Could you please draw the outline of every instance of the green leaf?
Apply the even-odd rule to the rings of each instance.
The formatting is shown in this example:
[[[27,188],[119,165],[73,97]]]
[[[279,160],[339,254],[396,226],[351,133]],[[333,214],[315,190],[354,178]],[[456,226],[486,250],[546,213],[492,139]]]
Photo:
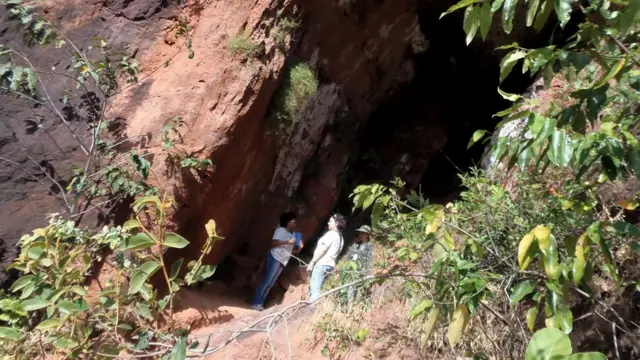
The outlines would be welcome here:
[[[558,254],[557,243],[554,237],[550,235],[547,248],[542,247],[541,241],[539,241],[540,247],[543,254],[543,260],[545,271],[548,277],[552,279],[557,279],[561,274],[561,269],[559,265],[559,258]]]
[[[530,161],[533,156],[533,151],[531,147],[532,146],[526,146],[522,149],[518,155],[518,164],[521,170],[525,171],[528,166]]]
[[[503,98],[512,102],[516,101],[522,97],[520,95],[507,93],[500,89],[500,87],[498,87],[498,92]]]
[[[177,261],[172,264],[170,275],[170,279],[173,280],[179,275],[179,273],[184,261],[184,258],[179,258]]]
[[[57,338],[53,343],[54,346],[59,349],[72,349],[78,346],[77,342],[71,339],[67,338]]]
[[[146,197],[141,197],[136,199],[133,205],[133,211],[137,213],[138,213],[143,206],[148,205],[150,204],[155,205],[156,208],[161,208],[161,201],[159,197],[155,196],[144,196]]]
[[[462,0],[456,4],[452,6],[445,12],[440,15],[440,19],[445,16],[453,12],[468,6],[476,2],[476,0]]]
[[[533,234],[529,233],[524,236],[521,240],[519,244],[518,253],[518,264],[521,270],[525,270],[529,265],[533,259],[533,257],[538,250],[538,246],[534,243],[535,239]]]
[[[54,319],[49,319],[42,322],[35,328],[38,330],[46,330],[54,328],[57,328],[62,325],[63,321],[59,318],[52,318]]]
[[[486,40],[488,34],[491,26],[493,15],[491,11],[491,6],[487,0],[481,7],[480,18],[480,31],[483,41]]]
[[[27,252],[29,258],[34,260],[41,259],[45,253],[44,248],[44,243],[40,244],[35,244],[29,247],[28,251]]]
[[[521,301],[523,298],[533,292],[538,282],[537,280],[526,280],[517,284],[514,288],[509,298],[510,300],[510,305],[514,305]]]
[[[383,202],[379,200],[374,203],[371,214],[371,225],[375,228],[384,212],[385,206]]]
[[[536,332],[529,343],[525,355],[525,360],[562,360],[571,355],[572,351],[571,341],[568,336],[561,331],[555,328],[546,328]]]
[[[75,285],[73,287],[72,285],[71,291],[72,291],[78,295],[83,296],[89,295],[88,294],[87,290],[79,286]]]
[[[491,7],[491,11],[494,13],[498,10],[499,10],[502,5],[503,5],[504,1],[505,0],[494,0]]]
[[[640,1],[635,0],[631,0],[625,11],[619,16],[620,26],[620,31],[621,35],[627,34],[633,25],[637,24],[637,19],[640,12]]]
[[[502,138],[499,138],[495,145],[494,144],[493,151],[491,157],[491,162],[494,163],[502,159],[507,149],[508,141],[508,139],[504,137],[500,137]]]
[[[597,89],[608,84],[608,82],[614,78],[623,68],[626,62],[626,58],[623,58],[611,67],[611,68],[607,74],[595,87],[595,89]]]
[[[221,239],[220,235],[219,237],[216,231],[216,224],[214,220],[212,219],[210,219],[205,225],[205,229],[209,238],[212,238]]]
[[[9,327],[0,326],[0,338],[2,338],[16,341],[20,339],[20,335],[19,331],[13,328]]]
[[[519,47],[519,45],[517,42],[513,42],[513,43],[505,45],[500,46],[495,49],[496,50],[504,50],[515,49]]]
[[[25,300],[21,302],[20,306],[23,310],[28,312],[37,310],[42,309],[48,306],[49,302],[40,298],[35,298],[31,299]]]
[[[145,272],[141,271],[137,271],[131,278],[130,283],[129,281],[128,295],[133,295],[139,292],[142,287],[148,278],[148,276]]]
[[[549,160],[553,163],[558,166],[565,167],[569,165],[572,157],[574,148],[574,144],[571,138],[562,130],[555,129],[551,135],[551,140],[548,155]]]
[[[34,282],[35,280],[35,276],[33,275],[25,275],[13,283],[10,289],[10,291],[15,292],[19,291],[27,285]]]
[[[71,314],[78,310],[77,309],[75,305],[75,304],[68,300],[64,299],[57,304],[58,308],[61,313],[66,314]]]
[[[189,243],[190,242],[178,234],[171,232],[167,232],[165,236],[164,241],[162,245],[173,248],[182,248],[186,247]]]
[[[149,277],[153,275],[156,271],[160,269],[161,265],[158,261],[154,260],[149,260],[142,265],[139,270],[147,274]]]
[[[68,291],[68,288],[61,288],[63,289],[58,289],[52,292],[46,299],[49,303],[53,304],[58,300],[61,295]]]
[[[150,260],[141,266],[139,270],[132,276],[129,284],[128,295],[132,295],[140,291],[140,290],[147,280],[150,277],[158,270],[160,269],[161,265],[155,260]]]
[[[123,224],[123,229],[127,230],[131,230],[142,227],[138,220],[134,219],[130,219]]]
[[[463,28],[466,34],[466,44],[469,45],[472,41],[476,34],[480,24],[479,19],[481,7],[479,6],[471,6],[466,8],[463,24]]]
[[[426,343],[433,331],[438,321],[440,311],[438,307],[432,307],[427,316],[427,318],[423,326],[423,334],[421,337],[421,344]]]
[[[185,337],[181,337],[176,343],[173,348],[171,352],[171,359],[174,360],[185,360],[186,358],[187,347],[186,346],[187,338]]]
[[[134,310],[135,310],[136,314],[148,320],[154,320],[150,307],[146,304],[144,303],[140,303],[135,306]]]
[[[468,309],[466,305],[459,305],[455,312],[453,313],[451,322],[449,325],[447,337],[451,347],[455,347],[460,341],[468,323],[470,314]]]
[[[575,249],[575,257],[573,261],[572,268],[572,275],[573,281],[576,286],[580,284],[584,275],[585,270],[588,258],[590,247],[590,240],[586,232],[581,235],[576,244]]]
[[[536,305],[530,308],[527,312],[526,317],[526,321],[528,328],[529,329],[531,333],[533,333],[535,328],[535,324],[538,314],[538,304],[536,304]]]
[[[526,52],[518,49],[519,50],[514,50],[505,56],[502,60],[500,64],[500,82],[502,82],[509,74],[519,59],[520,60],[526,56]]]
[[[579,353],[573,354],[566,360],[607,360],[607,358],[604,354],[597,352],[590,352],[586,353]]]
[[[414,308],[410,311],[409,316],[411,319],[415,318],[423,313],[433,305],[433,301],[429,300],[423,299],[413,307]]]
[[[529,4],[529,7],[527,13],[526,23],[527,27],[531,27],[533,25],[533,21],[537,12],[538,8],[539,8],[540,0],[531,0]]]
[[[560,329],[564,330],[565,334],[569,334],[572,331],[573,327],[573,316],[571,311],[568,307],[564,307],[564,308],[555,314],[559,321]]]
[[[634,237],[640,237],[640,229],[639,229],[635,226],[627,222],[623,221],[617,221],[611,224],[611,226],[618,232],[624,235],[626,235]]]
[[[468,144],[467,149],[468,149],[472,146],[477,142],[483,138],[487,133],[487,131],[485,130],[476,130],[473,134]]]
[[[548,19],[554,7],[554,0],[545,0],[542,4],[539,12],[536,18],[533,26],[536,31],[542,30]]]
[[[516,6],[519,0],[505,0],[504,5],[502,11],[502,24],[504,31],[508,34],[512,32],[513,26],[513,19],[515,12]]]
[[[573,0],[554,0],[554,4],[556,13],[560,22],[561,27],[564,27],[570,19],[570,16]]]
[[[146,233],[142,232],[144,233],[139,233],[131,236],[126,239],[121,243],[120,248],[121,251],[132,250],[137,250],[146,249],[151,247],[156,244],[153,239]]]
[[[27,74],[27,87],[29,91],[30,94],[35,94],[36,92],[37,77],[35,72],[30,68],[24,69]]]
[[[137,154],[136,152],[132,151],[130,154],[130,160],[136,170],[136,171],[140,172],[141,176],[145,181],[148,177],[151,166],[150,162],[144,158],[144,157]]]

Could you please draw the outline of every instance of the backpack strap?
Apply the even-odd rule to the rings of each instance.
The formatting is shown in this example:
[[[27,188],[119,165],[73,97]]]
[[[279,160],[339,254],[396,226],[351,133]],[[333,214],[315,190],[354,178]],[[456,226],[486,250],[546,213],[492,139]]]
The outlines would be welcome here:
[[[340,244],[339,253],[341,253],[344,245],[344,242],[343,237],[341,232],[337,230],[331,230],[337,232],[339,236],[340,240]]]

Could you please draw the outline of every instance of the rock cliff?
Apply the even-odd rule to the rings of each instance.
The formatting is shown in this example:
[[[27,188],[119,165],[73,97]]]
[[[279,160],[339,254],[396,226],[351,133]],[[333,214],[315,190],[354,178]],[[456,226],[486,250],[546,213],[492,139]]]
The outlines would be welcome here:
[[[438,23],[438,15],[454,1],[376,0],[298,1],[280,0],[191,0],[181,3],[165,0],[66,0],[44,3],[44,13],[71,39],[86,48],[94,35],[102,37],[113,46],[135,54],[141,65],[140,82],[119,94],[108,115],[123,120],[128,141],[120,148],[137,147],[150,154],[158,184],[174,194],[178,204],[173,220],[178,231],[197,245],[205,238],[202,224],[214,218],[224,239],[208,260],[216,264],[241,243],[249,243],[251,255],[259,259],[281,211],[294,209],[299,215],[299,226],[305,237],[314,237],[353,181],[387,180],[396,175],[405,178],[412,187],[424,183],[424,173],[454,137],[454,153],[468,138],[472,114],[455,97],[488,104],[480,115],[485,126],[493,123],[489,115],[501,105],[495,94],[496,61],[492,47],[511,39],[492,32],[490,44],[465,47],[459,15]],[[79,151],[74,139],[64,139],[61,149],[52,149],[46,138],[29,136],[20,124],[39,114],[37,109],[25,109],[17,99],[0,94],[2,106],[0,130],[0,153],[14,163],[4,162],[0,165],[0,241],[4,242],[6,262],[19,235],[42,224],[47,213],[61,211],[52,193],[24,172],[28,154],[42,161],[45,153],[57,154],[46,160],[61,174],[61,183],[69,179],[70,168],[64,164]],[[321,84],[313,97],[307,102],[284,135],[273,126],[273,100],[287,70],[297,62],[309,63]],[[182,118],[180,150],[214,161],[214,171],[205,174],[171,173],[160,151],[162,128],[175,116]],[[228,51],[229,40],[240,34],[247,34],[261,52],[253,59]],[[192,27],[190,37],[195,55],[191,60],[183,43],[174,39],[177,19],[186,19]],[[25,50],[38,68],[46,68],[58,54],[55,48]],[[19,43],[20,32],[4,22],[0,23],[0,42]],[[278,24],[284,17],[293,19],[301,25],[285,34],[283,42]],[[84,221],[89,227],[114,220],[113,216],[88,216]],[[61,94],[69,83],[51,83],[54,98]],[[169,255],[195,257],[186,250]],[[51,122],[50,132],[59,131],[60,123]],[[373,153],[379,163],[375,165],[365,158]],[[455,171],[446,170],[445,184]],[[74,124],[81,132],[84,124]]]

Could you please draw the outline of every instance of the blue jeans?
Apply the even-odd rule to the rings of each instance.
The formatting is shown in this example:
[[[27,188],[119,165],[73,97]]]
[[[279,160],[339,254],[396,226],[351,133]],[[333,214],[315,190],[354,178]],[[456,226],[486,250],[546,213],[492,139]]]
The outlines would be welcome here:
[[[269,253],[267,257],[266,273],[264,277],[255,292],[253,300],[252,305],[264,306],[264,303],[271,289],[274,285],[276,281],[281,273],[284,267],[284,265],[279,262]]]
[[[312,271],[310,282],[310,292],[309,301],[315,301],[321,294],[321,289],[324,282],[328,274],[333,271],[333,267],[326,265],[320,265],[314,267]]]

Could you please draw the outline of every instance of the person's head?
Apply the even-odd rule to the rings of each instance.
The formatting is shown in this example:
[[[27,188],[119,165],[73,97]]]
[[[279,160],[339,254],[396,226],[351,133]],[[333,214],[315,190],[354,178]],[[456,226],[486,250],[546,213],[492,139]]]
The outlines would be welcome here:
[[[357,236],[356,242],[359,243],[370,241],[369,240],[371,232],[371,228],[367,225],[362,226],[356,230]]]
[[[329,218],[328,225],[329,230],[334,230],[343,231],[346,225],[346,221],[343,215],[337,213],[333,215]]]
[[[281,215],[279,225],[280,223],[280,226],[286,229],[290,232],[294,230],[296,226],[296,214],[292,212],[286,212]]]

